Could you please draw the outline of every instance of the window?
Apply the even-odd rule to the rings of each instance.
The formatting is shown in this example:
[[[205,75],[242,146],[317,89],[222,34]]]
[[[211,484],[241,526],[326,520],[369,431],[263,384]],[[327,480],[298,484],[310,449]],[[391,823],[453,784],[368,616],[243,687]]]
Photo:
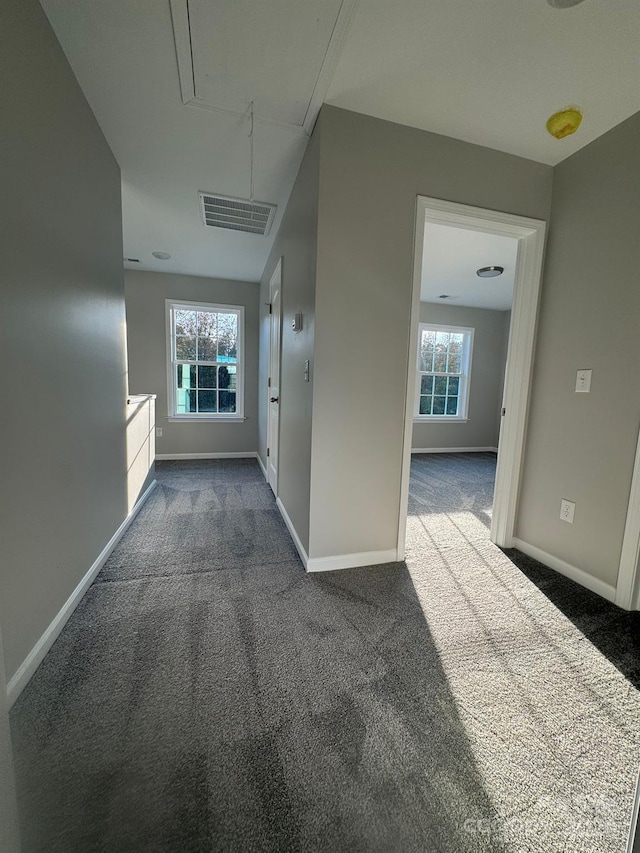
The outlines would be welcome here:
[[[243,418],[243,340],[244,308],[239,306],[204,304],[193,304],[167,301],[169,381],[169,416],[182,419],[195,419],[237,420]]]
[[[434,325],[420,324],[418,339],[417,370],[415,416],[416,420],[466,420],[469,391],[472,349],[474,329]]]

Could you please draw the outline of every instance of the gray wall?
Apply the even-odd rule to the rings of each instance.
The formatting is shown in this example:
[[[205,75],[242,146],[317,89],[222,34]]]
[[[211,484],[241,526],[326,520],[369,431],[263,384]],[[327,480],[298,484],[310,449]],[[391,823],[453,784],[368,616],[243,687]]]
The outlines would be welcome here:
[[[156,439],[156,454],[255,452],[257,447],[258,310],[259,286],[253,283],[174,274],[126,270],[125,276],[126,311],[130,390],[132,394],[156,394],[156,425],[163,428],[163,436]],[[245,420],[242,424],[210,421],[182,422],[168,420],[167,377],[166,299],[241,305],[245,307]]]
[[[414,422],[412,448],[448,448],[497,447],[499,432],[499,413],[501,408],[506,354],[506,341],[509,329],[510,312],[471,308],[433,303],[420,303],[420,322],[475,328],[468,414],[467,423],[454,423]]]
[[[2,400],[0,530],[2,545],[0,609],[7,677],[13,675],[126,516],[125,402],[126,384],[120,171],[37,0],[5,0],[1,7],[0,84],[2,91],[3,154],[0,163],[0,229],[4,247],[0,257],[1,360],[5,368],[0,374]]]
[[[552,168],[485,148],[325,105],[322,111],[322,123],[316,303],[316,318],[310,555],[315,557],[393,549],[397,543],[406,378],[407,374],[416,196],[421,194],[547,220],[551,196]]]
[[[260,301],[261,317],[260,406],[261,417],[259,451],[261,459],[266,463],[267,428],[266,423],[269,326],[268,304],[269,298],[269,282],[279,258],[283,256],[282,273],[282,347],[281,356],[279,474],[278,493],[304,547],[308,552],[311,461],[311,433],[312,421],[314,325],[318,210],[318,188],[321,124],[319,120],[305,153],[279,232],[262,277]],[[292,316],[299,312],[303,312],[303,328],[298,334],[291,330]],[[304,360],[311,360],[310,382],[304,382]]]
[[[616,582],[640,416],[640,396],[636,368],[640,361],[640,288],[637,283],[640,267],[640,173],[639,169],[640,117],[638,113],[555,168],[552,216],[544,278],[523,483],[519,505],[517,537],[612,584]],[[591,394],[574,393],[577,369],[593,369]],[[561,497],[577,502],[573,526],[559,520]]]

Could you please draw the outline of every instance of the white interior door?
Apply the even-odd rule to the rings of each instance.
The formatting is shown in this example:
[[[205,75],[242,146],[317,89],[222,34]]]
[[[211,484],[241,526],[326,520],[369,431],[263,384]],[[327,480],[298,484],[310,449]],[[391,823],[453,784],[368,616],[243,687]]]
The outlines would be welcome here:
[[[277,265],[270,282],[270,339],[268,405],[268,437],[267,466],[268,482],[276,497],[278,493],[278,463],[280,390],[281,311],[282,258]]]

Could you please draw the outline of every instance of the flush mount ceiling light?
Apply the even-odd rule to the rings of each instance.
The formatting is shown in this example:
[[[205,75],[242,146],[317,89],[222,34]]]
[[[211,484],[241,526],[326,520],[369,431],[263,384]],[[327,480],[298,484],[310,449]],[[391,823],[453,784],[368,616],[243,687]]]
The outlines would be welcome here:
[[[152,254],[155,258],[162,260],[166,260],[170,259],[171,255],[169,253],[158,251],[153,251]]]
[[[477,276],[484,278],[496,277],[504,273],[504,267],[498,266],[487,266],[477,270]]]
[[[573,7],[584,1],[582,0],[546,0],[551,7],[560,9]]]

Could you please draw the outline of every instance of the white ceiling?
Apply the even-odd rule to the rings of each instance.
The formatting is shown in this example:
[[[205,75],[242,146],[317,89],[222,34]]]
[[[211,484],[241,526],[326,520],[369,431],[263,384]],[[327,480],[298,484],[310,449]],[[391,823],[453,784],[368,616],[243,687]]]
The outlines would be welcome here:
[[[573,9],[554,10],[543,0],[347,0],[194,0],[184,0],[52,0],[41,1],[123,172],[124,256],[140,258],[139,268],[259,281],[274,238],[321,101],[553,164],[561,160],[640,109],[640,3],[636,0],[588,0]],[[205,228],[199,214],[198,189],[227,196],[250,196],[248,104],[256,101],[254,198],[279,205],[274,224],[268,237]],[[552,112],[572,104],[582,107],[585,118],[578,134],[558,142],[545,134],[545,120]],[[151,251],[170,252],[170,261],[154,260]]]
[[[640,2],[636,0],[588,0],[571,9],[554,9],[542,0],[361,0],[326,100],[332,104],[554,165],[640,109]],[[551,114],[572,104],[582,108],[584,123],[575,135],[559,141],[549,136],[544,125]]]
[[[517,239],[451,226],[426,222],[425,228],[421,288],[421,301],[495,310],[510,310],[512,303],[518,243]],[[493,278],[482,278],[477,276],[477,269],[488,266],[503,266],[504,274]],[[448,295],[448,299],[441,299],[441,295]]]

